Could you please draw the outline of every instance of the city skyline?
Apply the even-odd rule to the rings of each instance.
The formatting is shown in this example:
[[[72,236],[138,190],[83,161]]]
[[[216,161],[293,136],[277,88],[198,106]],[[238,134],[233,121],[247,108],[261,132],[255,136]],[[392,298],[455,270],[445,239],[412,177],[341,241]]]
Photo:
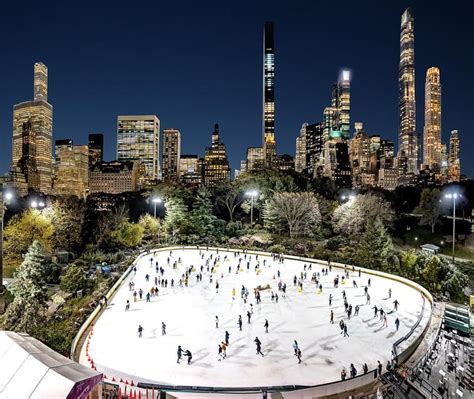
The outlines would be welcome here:
[[[276,101],[278,105],[276,113],[276,130],[279,143],[278,153],[295,154],[294,141],[303,122],[312,123],[320,119],[321,109],[329,101],[326,88],[337,78],[337,71],[345,66],[354,72],[351,84],[351,136],[354,132],[354,122],[363,122],[368,134],[377,134],[395,141],[396,133],[390,120],[397,122],[396,98],[388,92],[380,101],[385,105],[380,116],[385,115],[385,120],[382,124],[372,121],[373,117],[364,118],[364,114],[370,111],[371,96],[365,95],[363,88],[371,83],[351,59],[348,55],[341,56],[339,62],[331,64],[332,76],[324,72],[325,67],[309,63],[315,72],[301,76],[290,74],[291,79],[289,82],[284,70],[288,68],[288,49],[291,45],[302,46],[299,42],[288,42],[292,36],[285,28],[285,22],[275,18],[276,51],[278,55],[278,65],[279,73],[276,80]],[[221,106],[216,106],[216,110],[208,109],[206,114],[198,116],[201,121],[190,130],[188,119],[194,120],[185,109],[181,111],[181,117],[168,118],[166,108],[162,111],[159,107],[120,105],[113,114],[105,107],[95,111],[108,120],[113,120],[112,127],[116,122],[117,116],[121,114],[156,114],[161,122],[161,129],[174,126],[182,132],[182,154],[197,153],[201,156],[207,143],[210,128],[216,121],[220,124],[222,141],[226,143],[232,169],[239,169],[239,160],[245,157],[246,148],[258,145],[258,127],[246,121],[255,119],[261,126],[258,116],[260,106],[250,110],[248,114],[234,113],[234,120],[224,113]],[[450,130],[458,130],[461,141],[461,159],[462,172],[472,177],[474,165],[470,165],[468,157],[462,148],[468,148],[472,143],[469,133],[471,121],[461,114],[464,107],[470,107],[465,104],[458,109],[455,108],[458,100],[453,93],[453,89],[461,90],[450,81],[456,81],[456,75],[449,71],[450,67],[456,67],[457,60],[453,59],[448,63],[444,60],[439,60],[439,54],[427,51],[420,42],[419,37],[426,38],[427,32],[421,31],[427,27],[428,11],[420,8],[420,14],[413,6],[416,23],[415,31],[417,60],[416,64],[418,109],[424,105],[423,91],[425,66],[440,66],[443,82],[443,142],[448,143]],[[77,144],[85,144],[89,133],[96,131],[105,132],[105,160],[115,159],[116,134],[107,121],[107,128],[101,123],[88,122],[86,129],[77,127],[75,123],[64,123],[65,116],[60,110],[70,106],[69,102],[63,103],[57,93],[64,89],[61,79],[72,79],[72,75],[54,76],[56,62],[39,56],[33,61],[43,61],[49,67],[49,94],[48,99],[55,108],[53,140],[71,137]],[[20,77],[13,80],[14,86],[18,87],[14,94],[15,101],[7,106],[10,116],[1,119],[2,137],[3,148],[10,148],[11,133],[11,106],[28,98],[28,93],[19,88],[31,82],[31,64],[26,65],[22,63],[16,72]],[[316,78],[325,80],[324,86],[321,85],[300,110],[288,105],[287,91],[294,81],[303,80],[310,89]],[[258,54],[261,50],[260,33],[250,40],[253,53],[257,52],[256,58],[248,61],[257,68],[251,73],[257,75],[262,66]],[[237,79],[231,84],[242,84],[251,97],[261,97],[258,83],[254,86],[245,79]],[[403,9],[390,15],[392,33],[397,30],[397,24]],[[383,41],[390,43],[393,52],[397,52],[397,34],[387,37],[383,34]],[[421,137],[424,123],[423,112],[417,112],[417,134]],[[0,165],[2,173],[8,171],[10,156],[4,152]],[[396,64],[391,63],[389,86],[396,85]],[[142,89],[146,81],[136,83],[136,79],[131,74],[126,81],[125,90],[134,83]],[[266,18],[249,27],[252,32],[259,31]],[[82,110],[82,119],[94,119],[94,112],[89,115]],[[89,103],[76,101],[78,107],[88,108]],[[5,100],[2,100],[0,114],[5,115]],[[241,29],[231,34],[250,36]],[[100,97],[104,102],[111,98],[104,92]],[[68,101],[76,102],[72,89]],[[177,93],[182,89],[179,82],[175,82]],[[187,81],[183,80],[183,85],[194,91]],[[123,101],[126,105],[132,99],[127,95]],[[208,79],[209,87],[216,83],[214,79]],[[174,108],[179,108],[180,100],[176,99]],[[217,97],[227,94],[221,92],[216,93]],[[313,110],[308,114],[308,103]],[[311,51],[318,46],[314,45],[307,50]],[[235,100],[230,97],[230,106]],[[252,126],[245,129],[241,127],[247,125]],[[453,110],[457,118],[452,118]],[[11,98],[11,93],[4,97]],[[385,76],[383,82],[387,84]],[[97,77],[91,76],[91,80]]]

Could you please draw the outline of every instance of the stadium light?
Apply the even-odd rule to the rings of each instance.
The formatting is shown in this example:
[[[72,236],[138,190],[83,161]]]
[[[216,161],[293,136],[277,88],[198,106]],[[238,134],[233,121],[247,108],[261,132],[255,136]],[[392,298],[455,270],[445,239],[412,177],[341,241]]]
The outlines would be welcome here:
[[[444,198],[449,200],[453,199],[453,214],[452,218],[453,222],[452,247],[452,259],[453,265],[455,262],[455,234],[456,214],[456,201],[458,198],[462,198],[462,194],[455,192],[451,192],[444,195]]]
[[[259,191],[255,189],[250,189],[252,190],[248,190],[245,192],[246,196],[247,196],[251,198],[251,227],[253,224],[253,214],[254,200],[258,198],[259,194]]]

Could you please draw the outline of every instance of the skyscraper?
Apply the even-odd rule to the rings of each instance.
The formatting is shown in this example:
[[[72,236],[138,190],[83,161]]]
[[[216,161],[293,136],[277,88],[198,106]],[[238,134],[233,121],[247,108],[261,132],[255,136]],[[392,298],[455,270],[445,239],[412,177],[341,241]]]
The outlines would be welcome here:
[[[336,123],[337,127],[333,131],[339,131],[342,138],[347,140],[350,136],[350,71],[346,70],[342,70],[338,82],[333,86],[332,101],[332,108],[336,109]]]
[[[449,148],[448,171],[448,177],[449,181],[459,181],[461,176],[460,161],[460,144],[458,132],[457,130],[452,130],[450,136]]]
[[[159,175],[159,138],[160,122],[157,116],[153,115],[123,115],[118,117],[117,122],[117,159],[120,161],[140,161],[145,167],[147,180],[156,180]]]
[[[91,133],[88,137],[89,162],[89,169],[96,164],[103,162],[104,143],[104,139],[103,134],[97,133]]]
[[[306,130],[308,123],[304,122],[301,128],[299,136],[296,139],[295,167],[295,172],[301,173],[307,168],[306,157]]]
[[[416,114],[415,91],[415,68],[414,45],[414,20],[410,8],[408,7],[402,15],[401,21],[400,44],[399,84],[399,157],[405,158],[403,164],[407,164],[403,174],[410,173],[417,173],[419,168],[419,140],[416,130]]]
[[[273,22],[266,21],[264,28],[263,63],[263,145],[262,143],[264,161],[265,167],[269,168],[273,167],[274,159],[276,155],[275,126],[275,85],[274,81],[275,75],[275,62],[274,39],[274,35]]]
[[[441,91],[440,72],[437,67],[432,67],[427,70],[425,86],[425,121],[423,141],[423,164],[427,166],[430,170],[440,171],[441,167],[442,155],[441,130]]]
[[[172,128],[168,128],[163,130],[163,160],[162,164],[163,180],[168,181],[172,181],[177,182],[179,178],[180,170],[181,142],[180,131]]]
[[[44,193],[50,193],[52,186],[52,129],[53,107],[48,102],[47,91],[48,93],[48,69],[43,63],[39,62],[34,64],[34,96],[33,101],[27,101],[14,105],[13,110],[13,132],[12,163],[11,168],[13,181],[13,185],[18,188],[29,190],[38,190]],[[30,165],[35,164],[34,169],[23,168],[18,163],[23,156],[24,159],[24,145],[25,133],[28,137],[28,142],[31,144],[28,149],[30,161]],[[28,176],[29,170],[37,176],[33,177]],[[24,131],[26,127],[28,134]],[[33,146],[36,147],[33,152]]]
[[[212,142],[211,146],[206,148],[203,165],[204,186],[213,186],[230,181],[230,168],[226,153],[226,149],[225,144],[220,141],[219,132],[219,125],[215,124],[214,130],[212,134]]]

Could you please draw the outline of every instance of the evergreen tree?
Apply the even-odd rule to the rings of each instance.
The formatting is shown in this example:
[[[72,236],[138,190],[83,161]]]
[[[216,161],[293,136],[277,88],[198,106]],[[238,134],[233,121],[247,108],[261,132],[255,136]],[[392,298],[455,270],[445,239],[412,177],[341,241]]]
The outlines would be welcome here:
[[[357,260],[361,266],[377,269],[382,269],[386,267],[388,263],[388,258],[393,254],[393,246],[392,241],[381,221],[378,219],[368,221],[366,228],[359,242],[356,254]]]
[[[195,200],[194,198],[192,215],[194,228],[199,236],[213,236],[217,235],[217,217],[213,213],[213,208],[212,203],[210,199],[210,194],[206,188],[202,188],[197,191],[197,194]]]
[[[10,330],[29,333],[33,331],[45,321],[46,315],[46,309],[47,291],[45,282],[44,267],[47,260],[43,248],[39,242],[35,240],[29,249],[22,264],[17,269],[13,283],[9,287],[9,291],[14,295],[14,299],[8,308],[5,317],[5,327]]]
[[[188,213],[188,209],[183,200],[179,197],[171,197],[165,202],[166,213],[164,221],[164,225],[165,231],[169,234],[174,234],[183,235],[189,233],[191,227],[189,221]]]

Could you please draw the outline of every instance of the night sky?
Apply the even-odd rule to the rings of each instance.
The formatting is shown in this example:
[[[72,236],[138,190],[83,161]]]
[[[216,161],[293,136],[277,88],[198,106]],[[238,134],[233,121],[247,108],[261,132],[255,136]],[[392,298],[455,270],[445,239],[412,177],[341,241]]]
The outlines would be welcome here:
[[[278,153],[294,154],[296,137],[303,122],[313,123],[322,120],[323,109],[330,101],[331,85],[337,78],[341,67],[352,69],[351,132],[355,121],[363,121],[366,132],[397,141],[398,121],[398,74],[400,17],[406,7],[411,5],[415,18],[415,49],[417,104],[417,130],[422,131],[424,122],[424,84],[426,69],[431,66],[440,66],[443,95],[443,140],[447,140],[452,129],[460,132],[462,173],[474,177],[474,89],[473,12],[468,2],[435,2],[410,1],[287,1],[283,3],[256,1],[194,1],[65,2],[3,2],[0,14],[0,147],[0,173],[8,171],[11,157],[12,113],[13,104],[33,98],[33,62],[42,61],[49,67],[49,102],[54,106],[53,139],[72,138],[77,145],[87,143],[87,133],[100,132],[105,134],[105,159],[115,159],[116,117],[120,114],[156,114],[161,121],[161,128],[174,127],[182,131],[182,154],[198,153],[203,156],[204,147],[209,145],[214,122],[219,122],[233,170],[238,168],[248,146],[261,146],[262,46],[263,23],[267,20],[275,21],[276,73],[276,136]]]

